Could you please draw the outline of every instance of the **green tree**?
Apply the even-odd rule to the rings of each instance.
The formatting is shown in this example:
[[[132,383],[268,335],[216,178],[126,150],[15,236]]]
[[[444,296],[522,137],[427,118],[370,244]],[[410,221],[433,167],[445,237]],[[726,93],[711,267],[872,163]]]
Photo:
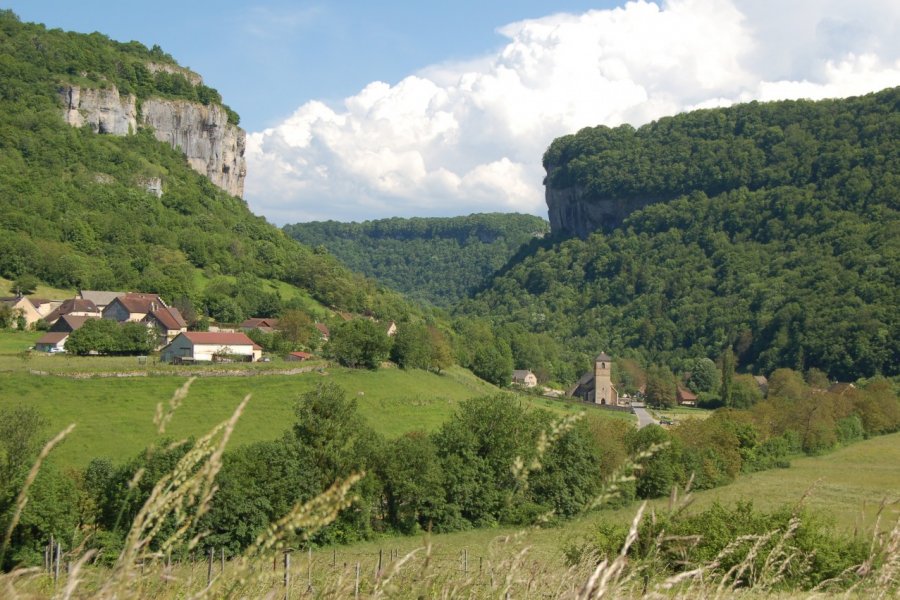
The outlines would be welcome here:
[[[513,362],[511,350],[508,344],[502,340],[497,340],[493,345],[486,344],[479,346],[475,351],[471,367],[472,371],[479,377],[499,387],[507,386],[511,381],[513,369]]]
[[[365,473],[375,468],[381,442],[358,412],[356,400],[348,397],[341,387],[332,383],[325,383],[302,396],[298,404],[291,439],[295,444],[300,457],[310,465],[312,489],[321,492],[337,481],[345,478],[353,473]],[[356,489],[357,498],[351,509],[343,512],[336,522],[318,535],[318,540],[347,541],[366,537],[371,528],[372,506],[380,491],[375,477],[366,477]]]
[[[732,402],[732,381],[734,376],[735,366],[735,358],[731,346],[728,346],[723,352],[721,356],[721,369],[722,373],[721,380],[720,397],[722,401],[726,406],[730,406]]]
[[[657,407],[671,407],[676,405],[676,383],[675,378],[671,371],[668,367],[659,367],[655,366],[650,368],[647,372],[645,394],[646,401],[649,405]]]
[[[414,368],[419,369],[429,369],[432,364],[432,353],[431,340],[428,329],[424,325],[412,324],[406,324],[399,328],[397,333],[394,337],[391,353],[391,359],[404,369]]]
[[[713,392],[719,390],[720,386],[720,378],[719,371],[713,361],[705,357],[692,360],[689,364],[690,377],[687,383],[688,387],[696,393],[709,392]]]
[[[17,295],[29,295],[34,294],[40,282],[38,278],[30,274],[23,274],[17,278],[10,286],[10,292],[11,292]]]
[[[378,323],[365,319],[355,319],[339,325],[332,330],[327,349],[329,353],[343,365],[355,368],[362,368],[377,369],[389,356],[391,345],[391,340],[383,329]]]

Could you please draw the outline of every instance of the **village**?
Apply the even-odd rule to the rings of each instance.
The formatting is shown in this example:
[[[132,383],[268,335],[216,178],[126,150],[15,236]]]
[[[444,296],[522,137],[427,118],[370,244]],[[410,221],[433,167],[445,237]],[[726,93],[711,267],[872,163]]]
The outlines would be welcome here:
[[[248,336],[249,331],[272,332],[278,327],[278,318],[250,318],[235,327],[209,326],[207,331],[189,331],[188,324],[176,307],[168,305],[158,294],[150,293],[80,290],[75,297],[64,300],[49,300],[30,298],[23,295],[0,299],[0,303],[8,307],[19,329],[46,329],[46,333],[34,342],[35,352],[55,354],[66,353],[71,334],[79,330],[89,321],[103,319],[121,324],[136,323],[144,325],[152,342],[150,350],[159,353],[159,361],[167,363],[218,362],[255,362],[268,359],[263,356],[263,348]],[[295,351],[286,354],[284,358],[289,361],[302,361],[314,358],[311,352]],[[314,323],[322,342],[327,342],[330,332],[326,324]]]

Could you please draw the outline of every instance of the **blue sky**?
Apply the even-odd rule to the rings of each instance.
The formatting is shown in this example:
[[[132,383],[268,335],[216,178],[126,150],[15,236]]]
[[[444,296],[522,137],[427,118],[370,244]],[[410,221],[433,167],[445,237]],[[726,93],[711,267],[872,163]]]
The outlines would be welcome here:
[[[1,0],[0,6],[13,9],[23,20],[44,23],[49,27],[88,33],[98,31],[120,41],[138,40],[149,47],[157,43],[181,64],[201,73],[206,83],[219,90],[226,102],[241,114],[243,127],[253,131],[276,124],[308,99],[339,102],[374,80],[394,82],[417,70],[436,63],[480,56],[504,43],[496,28],[514,21],[560,12],[614,6],[616,2],[513,0],[493,2],[458,0],[453,2],[369,1],[309,2],[274,1],[250,2],[233,0],[201,1],[110,2],[106,0]]]
[[[637,126],[679,112],[755,100],[843,97],[900,85],[900,2],[893,0],[611,0],[400,2],[174,1],[108,3],[95,0],[0,0],[26,20],[82,32],[100,31],[117,40],[156,44],[204,77],[240,115],[248,134],[245,197],[251,209],[277,224],[326,219],[354,221],[395,216],[448,216],[490,211],[523,212],[546,216],[541,156],[553,139],[588,126],[630,124]]]

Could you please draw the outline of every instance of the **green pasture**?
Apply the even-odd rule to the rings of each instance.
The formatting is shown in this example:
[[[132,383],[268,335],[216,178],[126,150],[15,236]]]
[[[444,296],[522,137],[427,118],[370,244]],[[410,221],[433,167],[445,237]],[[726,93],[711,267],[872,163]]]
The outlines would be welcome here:
[[[441,374],[415,370],[386,369],[367,371],[325,367],[320,370],[296,375],[271,375],[199,377],[192,385],[189,395],[177,411],[164,435],[176,439],[201,435],[230,416],[240,401],[249,393],[252,397],[235,431],[231,446],[278,438],[294,421],[294,409],[299,396],[325,381],[335,381],[356,399],[360,412],[378,433],[391,437],[415,430],[434,431],[452,414],[460,400],[498,392],[496,388],[483,382],[464,369],[454,367]],[[186,377],[155,375],[136,377],[96,377],[78,378],[56,375],[37,375],[19,370],[14,372],[0,372],[0,407],[27,405],[36,407],[49,421],[48,431],[57,431],[74,422],[77,428],[52,456],[62,466],[84,466],[95,456],[120,461],[135,455],[148,445],[161,439],[153,424],[157,403],[166,405],[173,392],[186,381]],[[522,397],[526,405],[562,414],[573,414],[577,407],[551,401]],[[65,361],[62,357],[54,356],[47,359]]]

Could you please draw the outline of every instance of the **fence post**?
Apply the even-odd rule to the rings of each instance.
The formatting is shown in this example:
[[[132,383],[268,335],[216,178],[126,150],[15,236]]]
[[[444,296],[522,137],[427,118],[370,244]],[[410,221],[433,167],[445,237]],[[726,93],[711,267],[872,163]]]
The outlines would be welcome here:
[[[468,561],[467,548],[464,548],[463,553],[463,557],[464,575],[466,575],[467,577],[468,569]]]
[[[290,557],[291,549],[286,549],[284,552],[284,574],[285,600],[289,600],[290,586]]]
[[[225,550],[223,546],[221,549],[220,547],[221,570],[221,574],[224,575],[225,567]]]
[[[356,566],[355,590],[354,598],[358,600],[359,596],[360,573],[360,563],[357,561]]]
[[[62,550],[61,549],[61,542],[57,541],[56,544],[56,553],[54,575],[54,584],[55,586],[59,577],[61,557]]]
[[[214,554],[214,548],[211,547],[209,551],[208,561],[207,578],[207,588],[211,585],[213,566]]]

